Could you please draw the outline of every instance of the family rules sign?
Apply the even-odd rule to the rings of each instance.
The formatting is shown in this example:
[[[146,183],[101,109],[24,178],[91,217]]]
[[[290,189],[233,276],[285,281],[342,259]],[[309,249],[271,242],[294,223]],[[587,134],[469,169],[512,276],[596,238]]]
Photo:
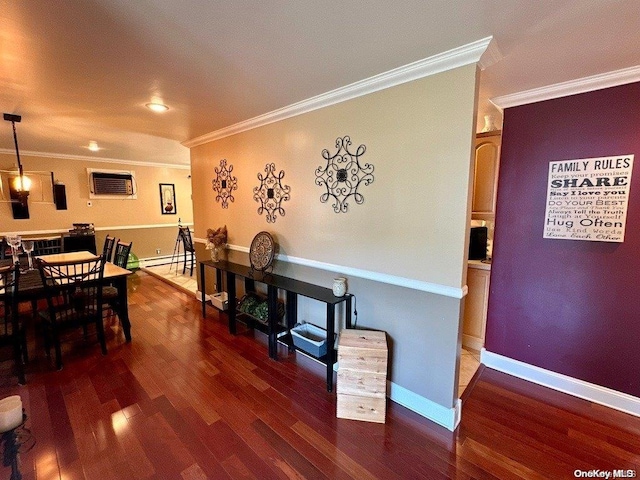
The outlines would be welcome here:
[[[620,155],[618,156],[558,161],[549,162],[549,166],[543,238],[609,242],[624,242],[629,192],[633,166],[634,155]]]

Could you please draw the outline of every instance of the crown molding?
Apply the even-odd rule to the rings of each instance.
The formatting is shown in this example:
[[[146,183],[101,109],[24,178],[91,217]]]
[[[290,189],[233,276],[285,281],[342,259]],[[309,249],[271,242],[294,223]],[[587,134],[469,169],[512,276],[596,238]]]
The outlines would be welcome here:
[[[495,97],[489,100],[501,111],[506,108],[558,98],[592,91],[640,81],[640,65],[614,71],[537,88],[517,93]]]
[[[99,157],[53,153],[47,152],[25,151],[20,150],[21,155],[26,156],[39,157],[79,161],[118,164],[152,167],[157,167],[172,168],[184,170],[190,170],[190,164],[182,164],[160,163],[108,158]],[[0,154],[8,154],[15,155],[15,150],[9,149],[4,149],[0,148]]]
[[[466,65],[478,62],[491,42],[492,37],[487,37],[482,39],[368,78],[310,98],[229,126],[201,136],[182,142],[183,146],[190,148],[256,128],[349,100],[378,91],[405,83]]]
[[[496,40],[492,38],[489,43],[486,49],[482,54],[478,62],[478,65],[481,70],[485,70],[485,69],[501,60],[503,56],[497,44]]]

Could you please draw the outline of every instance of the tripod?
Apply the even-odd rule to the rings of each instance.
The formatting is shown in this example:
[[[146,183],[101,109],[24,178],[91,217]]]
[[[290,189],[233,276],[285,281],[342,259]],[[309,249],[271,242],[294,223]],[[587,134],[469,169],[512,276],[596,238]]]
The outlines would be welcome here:
[[[187,263],[187,253],[189,253],[191,262],[190,267],[190,275],[192,277],[195,260],[195,251],[189,227],[183,227],[179,224],[179,231],[174,248],[174,252],[170,266],[169,271],[171,270],[175,257],[176,261],[176,275],[178,272],[177,268],[178,268],[180,253],[180,244],[182,244],[183,250],[184,261],[182,274],[185,274]]]
[[[178,266],[180,254],[180,245],[184,243],[183,241],[180,221],[178,223],[179,229],[175,244],[169,269],[170,273],[172,268],[175,260],[176,268],[176,275],[178,272]]]

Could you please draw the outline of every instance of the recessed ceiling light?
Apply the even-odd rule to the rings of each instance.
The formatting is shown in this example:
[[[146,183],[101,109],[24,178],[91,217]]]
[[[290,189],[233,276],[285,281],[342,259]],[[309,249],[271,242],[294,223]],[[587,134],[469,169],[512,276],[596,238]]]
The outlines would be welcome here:
[[[100,149],[96,141],[90,141],[88,146],[87,148],[91,151],[96,152],[100,150]]]
[[[155,112],[163,112],[168,111],[169,107],[161,103],[148,103],[147,102],[146,107]]]

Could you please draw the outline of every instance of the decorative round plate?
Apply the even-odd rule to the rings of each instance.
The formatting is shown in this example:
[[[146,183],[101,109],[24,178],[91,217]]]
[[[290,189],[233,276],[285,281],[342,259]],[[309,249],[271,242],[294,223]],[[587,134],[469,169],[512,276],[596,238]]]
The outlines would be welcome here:
[[[269,267],[273,261],[275,254],[275,243],[273,237],[267,231],[262,231],[255,236],[250,247],[249,257],[252,269],[263,271]]]

